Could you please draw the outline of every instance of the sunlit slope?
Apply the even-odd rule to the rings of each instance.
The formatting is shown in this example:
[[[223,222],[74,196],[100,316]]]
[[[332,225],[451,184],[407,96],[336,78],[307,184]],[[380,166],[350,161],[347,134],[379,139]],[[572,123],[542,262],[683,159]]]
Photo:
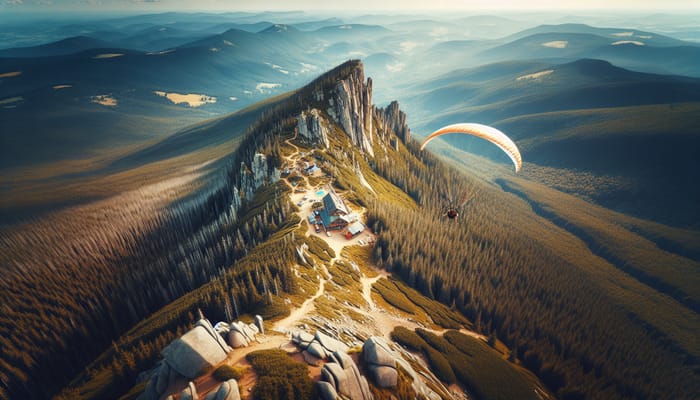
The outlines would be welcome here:
[[[36,137],[42,130],[7,140],[9,147],[2,150],[8,152],[8,158],[19,157],[25,162],[34,161],[29,165],[6,169],[7,173],[0,180],[0,189],[5,192],[0,203],[0,220],[9,221],[78,203],[110,196],[167,178],[177,176],[183,168],[194,166],[229,155],[234,149],[251,124],[266,110],[284,100],[289,94],[273,98],[220,118],[210,119],[181,130],[164,138],[137,141],[118,129],[128,123],[130,129],[158,129],[178,123],[182,124],[183,120],[153,119],[150,125],[145,124],[143,119],[129,118],[120,114],[111,118],[109,112],[94,104],[94,113],[88,113],[81,107],[76,107],[75,113],[82,116],[80,129],[70,130],[71,125],[63,126],[59,124],[60,132],[68,130],[68,136],[57,142],[53,138],[55,131],[43,139],[43,143],[35,143]],[[94,128],[89,129],[85,126],[87,117],[94,118]],[[115,150],[96,151],[100,146],[115,146]],[[44,159],[40,156],[48,151],[53,158]],[[93,146],[94,154],[87,152],[86,147]],[[0,110],[1,114],[13,110]],[[110,126],[109,121],[114,121],[115,125]],[[1,135],[11,135],[10,131]]]
[[[19,47],[0,50],[0,57],[5,58],[19,57],[24,58],[54,56],[58,56],[71,54],[90,49],[97,48],[109,48],[114,46],[105,41],[86,36],[76,36],[67,38],[54,42],[36,46],[26,47]]]
[[[0,170],[10,170],[66,161],[116,157],[115,152],[122,152],[163,138],[182,127],[208,117],[209,113],[196,109],[185,110],[173,104],[153,102],[152,95],[123,97],[121,91],[103,91],[97,87],[66,83],[38,89],[16,96],[20,99],[9,107],[0,107],[0,123],[3,127],[0,137],[3,143],[0,161]]]

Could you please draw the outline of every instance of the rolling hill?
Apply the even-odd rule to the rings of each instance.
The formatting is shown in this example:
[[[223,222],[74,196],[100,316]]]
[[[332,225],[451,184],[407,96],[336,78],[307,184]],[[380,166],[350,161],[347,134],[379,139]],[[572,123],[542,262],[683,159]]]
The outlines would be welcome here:
[[[513,35],[500,39],[500,43],[477,54],[485,62],[494,62],[506,60],[550,59],[556,62],[563,62],[586,58],[603,59],[622,67],[647,72],[700,77],[700,71],[697,66],[700,62],[700,47],[695,43],[672,38],[654,33],[632,29],[601,28],[580,24],[563,24],[559,25],[543,25],[521,31]]]
[[[9,58],[18,57],[23,58],[56,56],[67,55],[95,48],[104,48],[115,47],[108,42],[85,36],[77,36],[68,38],[55,42],[43,45],[29,47],[13,48],[0,50],[0,58]]]
[[[456,121],[479,121],[493,124],[511,135],[520,146],[526,160],[539,166],[591,174],[601,178],[607,177],[620,182],[618,186],[601,185],[596,189],[579,187],[578,193],[609,207],[643,217],[687,227],[698,226],[698,214],[693,204],[699,200],[697,190],[690,183],[698,179],[696,162],[692,155],[699,148],[696,113],[700,99],[700,83],[699,79],[632,72],[598,60],[580,60],[571,63],[551,64],[544,62],[510,62],[457,71],[415,87],[418,92],[406,105],[407,110],[417,110],[415,130],[426,132]],[[469,138],[452,137],[446,140],[461,147],[505,161],[499,152]],[[554,179],[555,174],[548,174],[549,179]],[[563,181],[557,187],[567,186]]]

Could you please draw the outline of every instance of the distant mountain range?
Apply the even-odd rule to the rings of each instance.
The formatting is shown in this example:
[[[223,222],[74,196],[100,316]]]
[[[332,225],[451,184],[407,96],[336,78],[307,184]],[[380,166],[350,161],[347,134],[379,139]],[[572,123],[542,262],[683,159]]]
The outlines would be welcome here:
[[[602,186],[586,194],[609,207],[645,217],[683,226],[695,226],[700,220],[695,204],[700,203],[700,191],[691,183],[700,179],[700,165],[694,155],[700,147],[700,139],[696,128],[700,123],[700,79],[633,72],[599,60],[581,60],[564,64],[549,64],[542,62],[505,62],[454,72],[414,87],[416,93],[404,106],[418,123],[413,125],[414,131],[427,133],[441,126],[461,121],[476,121],[494,125],[508,133],[520,145],[524,161],[543,166],[611,177],[620,184],[613,187]],[[487,144],[457,135],[446,139],[452,145],[507,162],[500,152]]]
[[[176,152],[208,145],[209,138],[199,144],[188,138],[182,150],[176,150],[185,125],[238,110],[301,85],[323,70],[349,58],[363,58],[367,74],[377,79],[379,103],[400,100],[417,135],[442,125],[463,120],[476,120],[507,128],[528,152],[525,160],[554,168],[574,168],[598,174],[634,175],[635,159],[619,158],[614,162],[591,164],[588,157],[556,157],[563,152],[583,112],[608,122],[624,120],[622,108],[665,114],[697,121],[691,114],[664,111],[686,109],[679,104],[699,102],[700,44],[634,28],[596,27],[583,24],[544,24],[533,26],[519,19],[484,16],[461,17],[443,21],[430,18],[306,18],[300,14],[233,14],[226,15],[166,14],[127,17],[86,24],[47,26],[52,35],[81,33],[51,43],[0,50],[0,122],[3,126],[3,153],[0,169],[30,168],[35,165],[96,157],[117,160],[116,149],[139,148],[141,155],[159,153],[148,150],[153,146],[168,146]],[[677,156],[663,171],[680,169],[679,182],[695,177]],[[686,137],[696,141],[685,124],[683,132],[660,126],[658,137]],[[469,143],[471,149],[496,158],[502,156],[485,146]],[[615,132],[626,135],[641,129],[630,122],[621,129],[617,123]],[[678,221],[690,203],[665,216],[665,221]],[[614,207],[609,193],[599,193],[596,197]],[[16,35],[24,35],[30,28],[17,24]],[[646,217],[644,205],[631,207]]]

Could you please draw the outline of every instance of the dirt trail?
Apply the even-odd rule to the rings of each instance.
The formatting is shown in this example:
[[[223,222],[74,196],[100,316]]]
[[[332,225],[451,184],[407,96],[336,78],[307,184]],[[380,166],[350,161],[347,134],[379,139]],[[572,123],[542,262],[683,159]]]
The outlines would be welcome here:
[[[382,270],[377,272],[380,274],[375,277],[369,278],[365,275],[361,276],[362,290],[362,295],[369,307],[370,311],[375,309],[376,306],[371,297],[371,291],[372,285],[378,281],[379,279],[384,278],[390,276],[387,272]]]
[[[342,259],[341,253],[345,246],[359,245],[362,239],[369,243],[375,239],[371,232],[361,234],[349,240],[340,233],[336,232],[328,236],[325,232],[315,233],[314,226],[310,224],[305,236],[315,235],[325,241],[335,252],[335,256],[327,265],[321,264],[322,272],[317,291],[303,302],[301,306],[292,310],[289,316],[275,322],[269,333],[258,337],[258,341],[245,348],[240,348],[230,353],[225,364],[251,367],[244,356],[253,351],[274,348],[281,348],[289,343],[289,334],[299,322],[313,315],[316,309],[315,300],[326,294],[326,289],[335,283],[323,276],[331,276],[328,270],[337,261]],[[348,327],[357,332],[363,332],[368,335],[378,335],[390,339],[390,334],[396,326],[403,326],[411,329],[424,328],[440,335],[444,333],[446,329],[430,329],[419,322],[402,315],[392,308],[386,308],[372,300],[372,287],[378,280],[392,276],[388,272],[370,265],[369,268],[377,275],[370,277],[363,273],[360,279],[361,285],[361,295],[367,305],[359,307],[339,304],[337,307],[351,309],[369,318],[369,321],[348,321]],[[322,194],[317,193],[322,187],[312,187],[309,183],[309,177],[301,174],[306,191],[302,192],[285,179],[285,183],[292,189],[289,195],[293,203],[299,206],[298,215],[302,221],[312,212],[311,205],[322,198]],[[218,387],[218,381],[208,373],[196,379],[196,385],[201,397]],[[250,391],[258,377],[253,373],[249,373],[239,382],[243,399],[250,399]],[[299,148],[290,142],[297,136],[287,140],[286,144],[294,148],[295,152],[285,158],[286,162],[294,167],[300,158]],[[486,341],[486,337],[462,328],[463,333]],[[316,366],[313,375],[317,378],[321,370]],[[366,209],[353,210],[362,216]],[[304,361],[299,354],[295,354],[299,361]],[[174,396],[179,399],[179,392]]]
[[[296,323],[304,318],[315,308],[314,301],[325,293],[325,286],[326,280],[322,278],[320,281],[319,288],[313,296],[304,301],[302,306],[292,311],[290,315],[276,322],[275,322],[273,330],[280,332],[286,332],[296,324]]]

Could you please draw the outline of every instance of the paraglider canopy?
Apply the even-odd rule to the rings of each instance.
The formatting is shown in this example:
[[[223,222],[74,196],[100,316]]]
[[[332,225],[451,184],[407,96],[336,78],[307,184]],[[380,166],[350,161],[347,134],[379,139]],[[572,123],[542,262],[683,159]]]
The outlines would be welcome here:
[[[522,159],[519,150],[513,141],[501,131],[493,127],[476,123],[459,123],[446,126],[439,129],[432,133],[425,139],[421,145],[420,150],[424,148],[428,142],[437,137],[445,134],[458,133],[471,135],[485,139],[496,145],[510,157],[515,167],[515,173],[519,172],[522,166]]]

